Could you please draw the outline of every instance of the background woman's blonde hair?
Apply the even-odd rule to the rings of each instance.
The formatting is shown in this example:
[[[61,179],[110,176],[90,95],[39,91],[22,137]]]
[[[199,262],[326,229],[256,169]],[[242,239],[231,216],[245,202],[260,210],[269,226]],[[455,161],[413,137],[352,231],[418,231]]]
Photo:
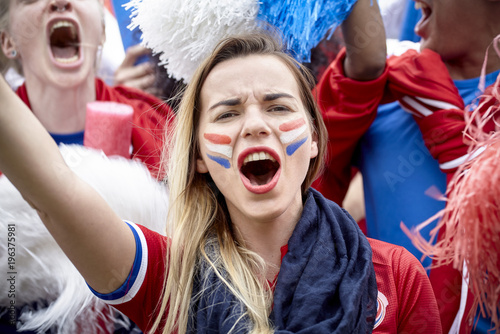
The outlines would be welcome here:
[[[202,260],[209,265],[204,268],[210,268],[240,301],[250,322],[247,332],[254,333],[273,333],[272,324],[268,321],[272,303],[272,294],[263,277],[257,274],[264,272],[264,262],[261,257],[245,248],[237,239],[232,229],[224,198],[220,193],[208,174],[201,174],[196,172],[196,160],[199,156],[199,145],[197,137],[200,114],[200,93],[207,76],[216,65],[233,58],[257,54],[278,57],[290,70],[296,79],[304,106],[309,113],[313,133],[318,142],[319,155],[311,160],[308,172],[302,185],[303,195],[314,180],[323,164],[327,140],[327,131],[311,91],[314,81],[308,70],[282,51],[283,47],[276,38],[266,33],[254,33],[246,35],[227,38],[218,45],[210,57],[201,64],[184,92],[176,119],[176,126],[173,139],[168,147],[168,181],[171,199],[168,225],[171,229],[171,246],[168,251],[167,260],[168,278],[165,282],[162,302],[159,306],[159,315],[151,332],[157,331],[162,325],[162,319],[166,321],[163,333],[170,333],[176,330],[182,333],[186,331],[188,321],[194,275]],[[208,255],[206,249],[216,250]]]

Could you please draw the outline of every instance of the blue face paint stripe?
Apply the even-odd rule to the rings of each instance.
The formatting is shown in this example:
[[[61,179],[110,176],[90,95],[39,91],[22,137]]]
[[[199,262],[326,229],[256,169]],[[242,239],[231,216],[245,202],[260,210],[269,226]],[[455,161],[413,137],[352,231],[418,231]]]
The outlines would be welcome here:
[[[308,137],[306,137],[301,140],[297,142],[293,143],[288,146],[287,145],[286,151],[289,156],[290,156],[295,153],[295,151],[307,141]]]
[[[226,159],[220,157],[209,155],[211,154],[207,154],[208,157],[212,160],[216,162],[227,169],[231,168],[230,167],[230,162]]]

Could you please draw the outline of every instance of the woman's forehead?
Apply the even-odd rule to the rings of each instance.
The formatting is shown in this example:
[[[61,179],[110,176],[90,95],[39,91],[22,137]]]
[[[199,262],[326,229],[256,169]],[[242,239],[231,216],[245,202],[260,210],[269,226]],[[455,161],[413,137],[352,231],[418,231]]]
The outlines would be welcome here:
[[[218,64],[214,67],[207,77],[202,87],[200,96],[202,104],[202,107],[206,107],[210,102],[222,99],[237,98],[246,98],[250,96],[258,97],[262,98],[266,95],[273,93],[281,93],[291,95],[300,98],[300,92],[297,80],[288,66],[279,57],[271,55],[252,55],[230,59]]]

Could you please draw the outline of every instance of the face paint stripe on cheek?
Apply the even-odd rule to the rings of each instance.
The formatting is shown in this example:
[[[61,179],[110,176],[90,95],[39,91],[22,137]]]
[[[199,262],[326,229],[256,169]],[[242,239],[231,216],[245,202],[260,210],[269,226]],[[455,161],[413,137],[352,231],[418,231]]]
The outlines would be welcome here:
[[[299,128],[304,125],[306,124],[304,119],[303,118],[299,118],[301,119],[298,119],[283,123],[279,126],[279,130],[285,132],[293,130]]]
[[[213,152],[218,153],[224,155],[229,158],[232,158],[232,153],[233,151],[231,147],[226,145],[220,145],[206,144],[207,149]]]
[[[295,153],[295,151],[307,141],[308,137],[306,137],[301,140],[297,142],[290,144],[286,149],[286,153],[290,156]]]
[[[230,166],[230,162],[227,159],[220,157],[215,156],[208,154],[207,153],[207,157],[224,167],[224,168],[229,169],[231,165]]]
[[[231,139],[229,136],[209,133],[205,133],[203,137],[211,143],[206,143],[206,148],[210,151],[221,154],[225,156],[230,159],[232,158],[233,148],[229,144],[231,143]]]
[[[306,123],[304,118],[300,118],[294,120],[283,123],[279,126],[279,130],[285,132],[280,136],[280,140],[283,144],[287,144],[295,140],[306,131]]]
[[[231,143],[231,139],[229,136],[225,135],[216,134],[212,133],[205,133],[204,136],[204,138],[214,144],[229,144]]]

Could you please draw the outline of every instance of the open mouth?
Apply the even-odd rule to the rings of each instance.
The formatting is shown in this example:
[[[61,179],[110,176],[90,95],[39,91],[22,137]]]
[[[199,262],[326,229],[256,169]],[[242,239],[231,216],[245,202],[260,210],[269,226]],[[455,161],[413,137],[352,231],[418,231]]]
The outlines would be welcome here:
[[[261,194],[269,191],[275,187],[278,181],[280,172],[280,163],[269,153],[265,151],[254,151],[245,156],[240,168],[241,177],[246,188],[253,193]]]
[[[50,28],[49,35],[50,48],[52,53],[53,58],[57,63],[68,64],[78,61],[80,57],[80,40],[77,27],[70,21],[63,20],[65,21],[58,21]]]

